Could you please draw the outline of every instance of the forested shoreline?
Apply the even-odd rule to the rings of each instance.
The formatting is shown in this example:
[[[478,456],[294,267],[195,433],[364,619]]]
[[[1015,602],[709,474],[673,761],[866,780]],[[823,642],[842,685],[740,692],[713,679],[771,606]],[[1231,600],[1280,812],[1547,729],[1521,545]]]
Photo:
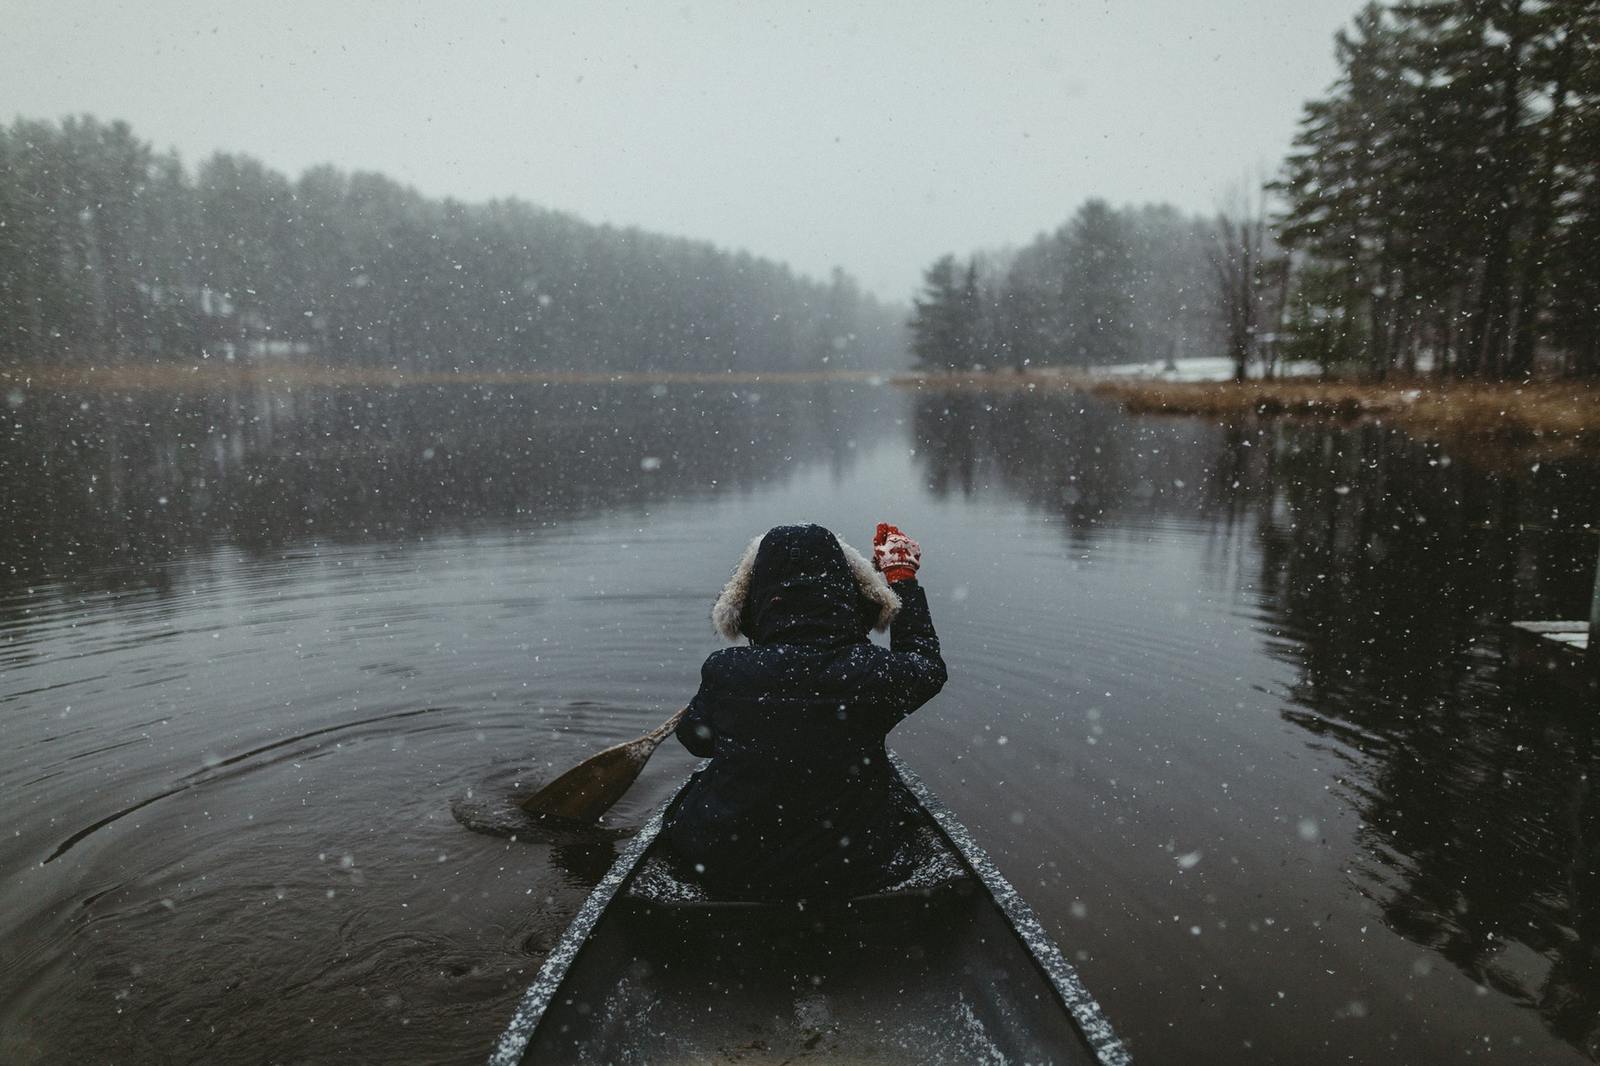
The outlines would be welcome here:
[[[1325,373],[1381,380],[1394,372],[1498,380],[1600,373],[1600,3],[1595,0],[1430,0],[1367,5],[1334,40],[1340,73],[1325,97],[1306,103],[1295,145],[1277,174],[1206,218],[1163,205],[1121,206],[1091,198],[1065,223],[1021,248],[942,257],[929,267],[910,322],[911,347],[922,369],[1087,367],[1228,355],[1236,377],[1273,376],[1285,362],[1317,363]],[[317,166],[292,179],[243,154],[216,153],[192,168],[137,137],[127,124],[83,117],[0,126],[0,366],[133,367],[214,358],[423,373],[818,371],[902,366],[906,339],[904,312],[867,294],[842,270],[819,282],[768,260],[688,239],[593,224],[511,198],[478,204],[427,197],[382,175]]]
[[[1282,360],[1313,360],[1326,371],[1381,380],[1392,372],[1489,379],[1600,374],[1600,4],[1592,0],[1437,1],[1368,5],[1334,41],[1341,73],[1324,98],[1306,104],[1294,148],[1274,181],[1172,237],[1166,255],[1140,255],[1139,212],[1090,201],[1071,222],[1017,253],[942,259],[929,268],[913,322],[917,359],[930,368],[1146,362],[1170,357],[1173,331],[1145,326],[1201,306],[1207,325],[1181,318],[1180,338],[1211,339],[1232,358],[1236,377],[1272,373]]]
[[[911,324],[913,353],[926,369],[1073,367],[1153,361],[1217,354],[1221,340],[1209,305],[1210,224],[1165,205],[1115,208],[1102,199],[1090,199],[1064,225],[1017,250],[976,254],[962,262],[947,254],[928,268]]]
[[[799,276],[782,264],[698,241],[588,223],[514,199],[477,204],[430,198],[379,174],[313,167],[294,180],[245,155],[216,153],[190,171],[173,152],[158,152],[124,123],[83,117],[0,125],[0,366],[134,367],[214,358],[268,364],[300,363],[404,372],[813,370],[897,366],[904,360],[904,311],[878,301],[838,269],[826,283]]]

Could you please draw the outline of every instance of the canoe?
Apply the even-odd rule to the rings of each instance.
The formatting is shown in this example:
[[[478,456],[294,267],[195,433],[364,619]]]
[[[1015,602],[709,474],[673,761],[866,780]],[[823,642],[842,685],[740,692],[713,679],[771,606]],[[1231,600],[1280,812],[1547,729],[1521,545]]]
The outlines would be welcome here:
[[[771,903],[714,899],[673,874],[658,837],[670,799],[653,814],[590,895],[528,989],[489,1060],[492,1065],[766,1063],[817,1061],[881,1064],[1006,1063],[1123,1065],[1131,1059],[1098,1005],[1026,903],[954,816],[892,752],[894,770],[920,802],[925,818],[917,833],[918,859],[910,876],[881,892],[844,901]]]

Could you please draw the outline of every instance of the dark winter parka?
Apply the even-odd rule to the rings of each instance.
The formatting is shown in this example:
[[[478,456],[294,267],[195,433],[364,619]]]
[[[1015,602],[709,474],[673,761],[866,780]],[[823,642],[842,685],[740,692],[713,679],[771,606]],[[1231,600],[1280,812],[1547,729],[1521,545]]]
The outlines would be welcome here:
[[[890,585],[862,556],[817,525],[776,527],[750,546],[712,612],[719,629],[731,639],[747,635],[751,644],[711,654],[702,668],[701,684],[675,734],[693,754],[711,758],[686,789],[668,824],[667,837],[681,864],[715,892],[749,898],[784,898],[852,895],[882,887],[903,872],[912,801],[887,764],[884,739],[893,726],[939,692],[947,676],[924,593],[913,578]],[[892,623],[888,650],[869,641],[868,629]]]

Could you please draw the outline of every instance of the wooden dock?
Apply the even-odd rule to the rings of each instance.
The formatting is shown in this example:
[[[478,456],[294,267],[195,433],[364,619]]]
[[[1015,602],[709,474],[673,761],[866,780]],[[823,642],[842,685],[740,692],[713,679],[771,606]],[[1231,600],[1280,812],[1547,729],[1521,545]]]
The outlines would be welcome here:
[[[1592,690],[1600,688],[1600,644],[1591,644],[1591,634],[1600,632],[1600,560],[1597,559],[1589,621],[1515,621],[1510,625],[1524,640],[1525,648],[1518,654],[1523,663],[1531,665],[1533,660],[1540,660],[1545,667]]]
[[[1513,627],[1533,637],[1553,651],[1563,651],[1581,659],[1587,654],[1590,642],[1590,623],[1578,621],[1518,621],[1511,623]]]
[[[1513,660],[1524,678],[1538,678],[1567,690],[1592,697],[1600,693],[1600,649],[1591,647],[1590,636],[1592,627],[1589,623],[1574,621],[1516,621],[1509,626],[1513,639],[1511,649]]]

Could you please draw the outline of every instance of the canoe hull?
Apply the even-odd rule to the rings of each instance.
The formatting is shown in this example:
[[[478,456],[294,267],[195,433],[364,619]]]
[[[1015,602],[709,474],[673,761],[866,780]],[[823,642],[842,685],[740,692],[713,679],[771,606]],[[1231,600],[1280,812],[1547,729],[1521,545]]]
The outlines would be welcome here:
[[[960,827],[907,769],[896,766],[918,797],[945,853],[941,875],[885,893],[831,905],[728,903],[636,890],[657,843],[659,816],[643,830],[596,893],[605,895],[571,950],[559,946],[530,994],[543,1002],[525,1005],[492,1063],[773,1063],[809,1059],[879,1064],[978,1063],[1124,1063],[1126,1053],[1052,942],[1057,974],[1030,947],[1012,915],[938,816]],[[1068,995],[1092,1009],[1074,1013]],[[1064,997],[1056,979],[1064,975],[1071,984]],[[1033,934],[1048,943],[1028,911]]]

